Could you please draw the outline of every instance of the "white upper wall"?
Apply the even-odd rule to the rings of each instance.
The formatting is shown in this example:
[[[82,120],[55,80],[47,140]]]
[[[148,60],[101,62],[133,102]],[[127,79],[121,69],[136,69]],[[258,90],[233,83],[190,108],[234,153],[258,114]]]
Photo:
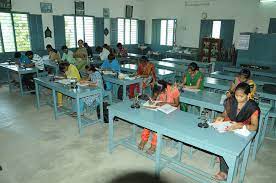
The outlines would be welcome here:
[[[34,14],[41,14],[40,7],[40,2],[45,2],[52,3],[53,13],[47,14],[46,13],[42,14],[43,30],[44,30],[48,27],[52,30],[52,34],[54,34],[53,23],[53,15],[73,14],[75,13],[74,6],[74,0],[12,0],[12,11],[27,12]],[[103,8],[110,8],[110,17],[114,18],[117,17],[125,17],[125,5],[134,5],[133,18],[145,19],[144,12],[144,0],[81,0],[85,2],[85,14],[98,17],[103,17]],[[44,41],[45,45],[50,44],[54,45],[54,38],[46,38]]]
[[[151,20],[157,18],[177,18],[176,44],[179,45],[191,47],[198,47],[199,41],[200,28],[200,24],[202,12],[206,12],[208,15],[208,19],[235,19],[235,26],[234,37],[233,41],[235,42],[238,37],[240,32],[252,32],[258,27],[259,32],[267,33],[269,22],[269,18],[276,17],[276,3],[260,4],[259,0],[200,0],[203,1],[209,1],[211,5],[207,6],[192,6],[186,7],[185,4],[186,1],[200,1],[198,0],[147,0],[146,3],[146,13],[147,17],[146,28],[146,42],[151,44],[151,30],[152,32]]]
[[[145,39],[146,43],[151,43],[151,34],[152,28],[151,21],[155,18],[176,18],[178,23],[177,28],[177,36],[176,34],[177,45],[192,47],[198,47],[199,40],[200,24],[201,16],[202,12],[207,12],[208,16],[208,19],[235,19],[234,43],[237,39],[240,32],[253,32],[257,26],[259,32],[267,33],[270,18],[276,18],[276,3],[268,3],[264,4],[259,2],[259,0],[83,0],[85,3],[85,13],[88,15],[92,15],[98,17],[102,17],[103,12],[103,8],[110,8],[110,17],[124,17],[125,11],[125,5],[134,5],[133,18],[146,19],[146,28]],[[28,12],[34,14],[41,14],[40,9],[40,2],[48,2],[53,4],[53,14],[42,14],[43,28],[45,30],[47,26],[51,29],[54,35],[53,26],[53,20],[52,15],[74,14],[74,0],[12,0],[12,5],[13,11]],[[210,6],[185,7],[185,1],[210,1]],[[54,38],[47,38],[45,41],[45,45],[50,44],[54,45]],[[105,26],[108,26],[108,21],[105,21]]]

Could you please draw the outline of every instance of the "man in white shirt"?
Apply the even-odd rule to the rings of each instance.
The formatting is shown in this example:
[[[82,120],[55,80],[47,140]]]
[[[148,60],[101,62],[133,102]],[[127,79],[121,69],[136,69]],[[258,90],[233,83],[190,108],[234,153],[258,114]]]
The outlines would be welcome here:
[[[96,48],[96,52],[99,53],[99,56],[102,61],[104,61],[108,59],[108,55],[110,54],[110,51],[105,48],[99,46]]]
[[[39,55],[35,54],[31,51],[27,51],[25,54],[32,62],[36,68],[40,71],[43,71],[44,69],[44,64],[43,60]]]

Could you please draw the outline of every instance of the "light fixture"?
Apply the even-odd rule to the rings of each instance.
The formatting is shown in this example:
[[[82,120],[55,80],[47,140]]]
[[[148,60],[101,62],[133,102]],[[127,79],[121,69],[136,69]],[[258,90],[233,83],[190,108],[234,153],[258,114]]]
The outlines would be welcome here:
[[[260,0],[261,3],[272,2],[276,2],[276,0]]]

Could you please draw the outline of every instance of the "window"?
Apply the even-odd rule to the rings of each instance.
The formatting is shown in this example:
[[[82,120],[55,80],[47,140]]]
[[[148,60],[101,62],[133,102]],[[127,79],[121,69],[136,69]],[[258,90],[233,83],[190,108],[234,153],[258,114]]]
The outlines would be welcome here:
[[[18,52],[19,51],[24,51],[31,50],[30,37],[29,26],[28,22],[28,18],[27,14],[13,14],[14,27],[15,33],[16,43]]]
[[[0,28],[2,37],[0,43],[1,44],[0,48],[0,52],[5,52],[24,51],[31,50],[30,36],[29,25],[28,14],[14,13],[13,14],[9,13],[0,12],[0,22],[1,26]]]
[[[94,46],[94,17],[84,16],[64,16],[65,26],[65,34],[66,44],[68,48],[73,48],[77,47],[77,41],[81,39],[82,40],[88,44],[90,46]]]
[[[137,30],[138,28],[138,21],[134,19],[120,19],[122,18],[118,19],[118,42],[122,43],[123,44],[137,44],[138,42]]]
[[[176,20],[161,20],[160,41],[160,45],[164,45],[171,46],[174,44],[175,40],[175,34]]]
[[[212,39],[213,38],[219,39],[220,37],[221,25],[221,21],[213,21],[212,35]]]

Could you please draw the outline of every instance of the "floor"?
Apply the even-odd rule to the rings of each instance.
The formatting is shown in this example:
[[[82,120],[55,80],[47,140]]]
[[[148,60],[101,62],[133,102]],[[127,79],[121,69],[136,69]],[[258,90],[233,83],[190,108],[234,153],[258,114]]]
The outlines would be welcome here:
[[[118,147],[111,155],[108,151],[108,128],[107,124],[98,124],[85,128],[83,136],[79,135],[75,119],[68,116],[64,116],[54,121],[52,109],[48,106],[43,106],[39,113],[34,106],[34,95],[20,97],[18,93],[9,94],[7,87],[3,86],[0,89],[0,165],[4,168],[0,173],[0,183],[46,183],[50,182],[57,183],[106,183],[111,182],[117,176],[125,174],[129,172],[142,171],[154,172],[154,163],[150,160],[130,150],[123,147]],[[244,183],[272,183],[275,178],[276,162],[276,141],[266,139],[263,148],[259,151],[256,161],[250,161],[248,165]],[[183,155],[183,159],[189,163],[206,170],[210,173],[215,173],[218,169],[218,164],[213,168],[209,168],[210,155],[198,151],[193,154],[193,158],[191,160],[186,152]],[[172,183],[191,183],[195,181],[168,169],[164,169],[161,173],[161,177]],[[124,136],[131,132],[130,125],[119,121],[116,132],[117,137]],[[174,153],[175,149],[169,145],[164,149],[169,153]]]

